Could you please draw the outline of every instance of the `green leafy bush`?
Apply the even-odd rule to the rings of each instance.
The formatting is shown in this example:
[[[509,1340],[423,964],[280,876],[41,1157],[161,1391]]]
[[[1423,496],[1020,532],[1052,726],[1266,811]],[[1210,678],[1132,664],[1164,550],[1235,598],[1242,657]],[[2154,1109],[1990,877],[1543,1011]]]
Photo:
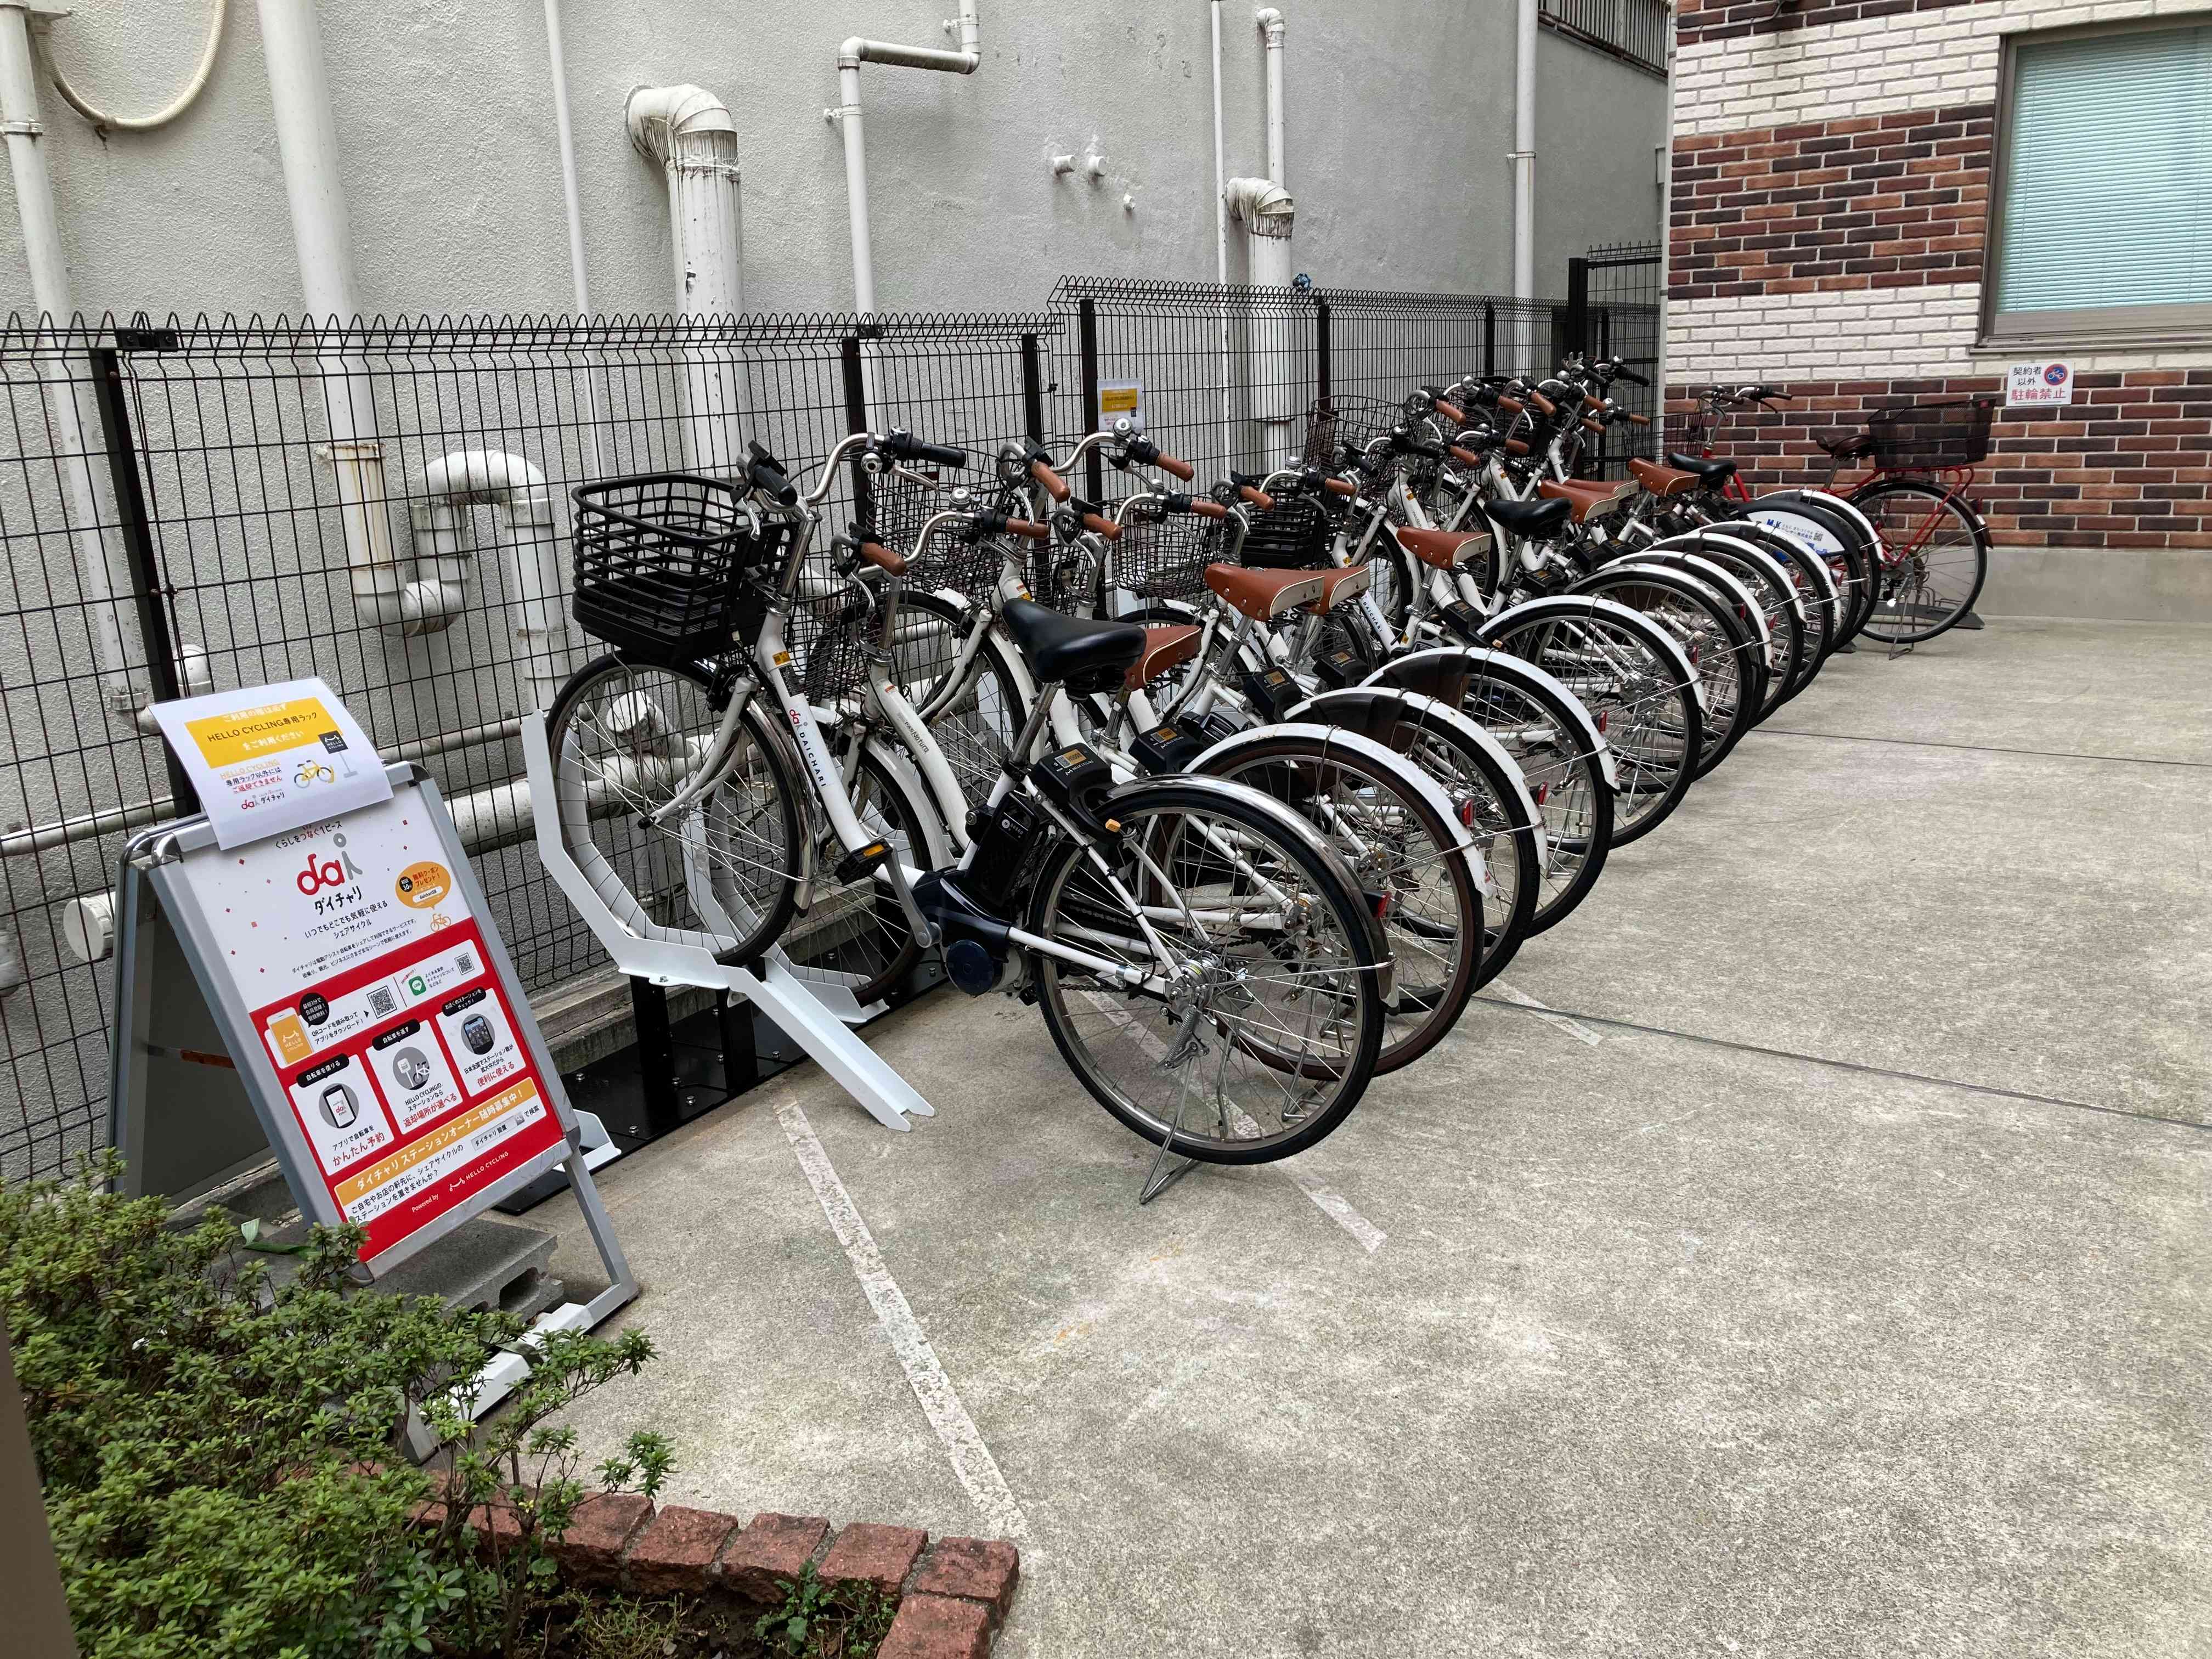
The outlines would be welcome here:
[[[650,1341],[635,1331],[611,1340],[568,1332],[524,1341],[521,1322],[506,1315],[451,1311],[436,1300],[360,1292],[349,1279],[361,1236],[317,1229],[281,1284],[234,1220],[216,1212],[190,1231],[171,1230],[159,1200],[125,1200],[106,1188],[118,1171],[109,1160],[84,1182],[45,1182],[0,1192],[0,1291],[80,1646],[93,1659],[393,1659],[416,1654],[518,1656],[539,1650],[555,1573],[549,1554],[584,1494],[573,1431],[547,1425],[559,1410],[651,1359]],[[449,1389],[473,1376],[495,1346],[530,1355],[530,1375],[489,1422],[473,1425]],[[597,1473],[602,1488],[655,1492],[672,1465],[666,1443],[642,1433]],[[393,1457],[395,1440],[411,1407],[441,1442],[441,1483]],[[432,1498],[446,1500],[434,1525],[416,1519]]]

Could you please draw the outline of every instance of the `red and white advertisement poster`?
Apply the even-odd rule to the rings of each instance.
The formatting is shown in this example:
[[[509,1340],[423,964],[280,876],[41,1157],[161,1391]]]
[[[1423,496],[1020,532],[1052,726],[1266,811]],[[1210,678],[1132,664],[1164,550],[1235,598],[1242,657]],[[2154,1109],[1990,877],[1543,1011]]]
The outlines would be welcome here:
[[[564,1139],[556,1112],[514,1016],[511,994],[487,959],[479,919],[471,914],[418,793],[404,789],[385,803],[238,848],[208,850],[188,862],[191,880],[228,972],[273,1063],[312,1164],[339,1212],[368,1230],[363,1260],[372,1261]]]

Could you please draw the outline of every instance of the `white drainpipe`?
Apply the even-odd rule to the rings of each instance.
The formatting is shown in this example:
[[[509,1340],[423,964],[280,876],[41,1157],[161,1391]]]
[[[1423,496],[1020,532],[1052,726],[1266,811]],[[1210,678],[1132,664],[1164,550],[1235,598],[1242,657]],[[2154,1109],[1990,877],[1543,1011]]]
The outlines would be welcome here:
[[[1286,24],[1282,12],[1275,7],[1263,7],[1255,13],[1255,21],[1262,33],[1267,68],[1267,163],[1269,180],[1279,185],[1286,185],[1285,127],[1284,58]]]
[[[1514,240],[1513,245],[1513,291],[1516,297],[1523,301],[1534,298],[1534,206],[1535,150],[1536,64],[1539,0],[1517,0],[1515,101],[1515,147],[1510,156],[1513,167]],[[1516,372],[1528,372],[1532,366],[1524,358],[1531,345],[1523,343],[1524,359],[1512,365]],[[1516,331],[1525,338],[1530,324],[1524,317]]]
[[[257,0],[265,63],[307,312],[313,319],[349,321],[359,315],[351,257],[349,221],[340,175],[337,144],[314,0]],[[325,409],[331,441],[319,453],[333,465],[356,608],[382,629],[411,636],[449,628],[465,602],[465,564],[439,561],[426,573],[402,566],[393,536],[377,416],[367,363],[357,356],[340,356],[325,374]]]
[[[1253,321],[1253,337],[1257,367],[1252,379],[1255,413],[1266,428],[1264,459],[1269,470],[1296,459],[1291,428],[1298,414],[1290,374],[1279,371],[1295,349],[1292,313],[1279,302],[1260,311]],[[1248,280],[1256,287],[1287,289],[1293,281],[1291,240],[1295,209],[1293,199],[1281,185],[1268,180],[1245,178],[1229,180],[1225,193],[1231,211],[1244,223],[1247,234]]]
[[[869,216],[864,127],[860,102],[860,64],[869,63],[967,75],[980,67],[980,28],[974,0],[959,0],[959,17],[947,23],[948,30],[957,29],[962,49],[955,52],[878,42],[855,36],[842,42],[838,52],[841,105],[823,112],[825,120],[842,124],[845,155],[856,313],[866,316],[877,311]]]
[[[5,136],[34,302],[55,324],[67,325],[74,313],[56,208],[40,140],[42,132],[27,0],[0,0],[0,130]],[[58,463],[73,533],[79,585],[104,703],[112,715],[128,720],[143,700],[129,676],[111,568],[98,527],[101,519],[87,455],[71,370],[57,362],[46,379],[52,429],[50,448]]]
[[[480,504],[494,507],[494,542],[500,552],[515,610],[514,632],[526,677],[527,708],[547,709],[573,666],[562,583],[563,538],[556,496],[539,468],[522,457],[502,452],[471,450],[449,453],[424,469],[419,500],[410,508],[417,558],[436,568],[466,568],[467,508]]]
[[[688,317],[735,316],[743,311],[740,172],[735,124],[720,98],[695,85],[633,88],[625,106],[625,125],[634,148],[661,166],[667,176],[674,262],[680,310]],[[684,428],[688,465],[697,472],[729,473],[737,470],[742,453],[737,423],[740,403],[734,362],[703,350],[687,350],[687,411]]]

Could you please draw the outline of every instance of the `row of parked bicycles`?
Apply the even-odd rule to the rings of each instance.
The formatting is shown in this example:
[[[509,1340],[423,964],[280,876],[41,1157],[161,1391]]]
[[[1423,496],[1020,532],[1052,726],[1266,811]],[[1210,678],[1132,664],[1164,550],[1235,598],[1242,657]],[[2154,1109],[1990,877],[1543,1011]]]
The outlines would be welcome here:
[[[1313,407],[1300,453],[1207,483],[1126,421],[1059,453],[1018,444],[987,458],[898,432],[852,434],[805,477],[756,445],[742,479],[664,472],[577,489],[575,616],[611,649],[571,678],[548,716],[561,822],[570,853],[627,926],[749,963],[775,948],[845,982],[862,1006],[896,991],[932,950],[963,993],[1008,992],[1036,1006],[1068,1067],[1106,1110],[1161,1150],[1146,1196],[1192,1161],[1249,1164],[1294,1155],[1340,1125],[1374,1078],[1427,1055],[1528,938],[1561,923],[1588,899],[1613,849],[1655,831],[1704,776],[1856,635],[1899,639],[1927,626],[1904,567],[1866,512],[1822,490],[1735,499],[1728,461],[1678,453],[1617,483],[1578,478],[1587,447],[1630,415],[1610,395],[1625,364],[1573,358],[1544,380],[1474,377],[1389,400],[1339,397]],[[826,502],[849,480],[850,522],[825,539]],[[1118,482],[1113,500],[1085,500],[1071,482],[1087,471]]]

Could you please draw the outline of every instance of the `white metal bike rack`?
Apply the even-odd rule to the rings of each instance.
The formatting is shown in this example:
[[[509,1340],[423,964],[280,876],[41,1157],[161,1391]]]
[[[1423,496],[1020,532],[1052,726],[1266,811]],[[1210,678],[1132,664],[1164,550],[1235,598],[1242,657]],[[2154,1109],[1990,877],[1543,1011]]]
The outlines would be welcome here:
[[[653,927],[641,913],[629,918],[617,915],[610,896],[629,896],[617,883],[593,881],[572,854],[562,832],[546,721],[542,713],[524,717],[521,732],[539,855],[544,867],[623,972],[661,988],[691,985],[746,1000],[794,1041],[883,1125],[902,1133],[911,1128],[909,1116],[933,1116],[933,1107],[866,1044],[837,1012],[776,952],[747,966],[719,961],[707,935]]]

